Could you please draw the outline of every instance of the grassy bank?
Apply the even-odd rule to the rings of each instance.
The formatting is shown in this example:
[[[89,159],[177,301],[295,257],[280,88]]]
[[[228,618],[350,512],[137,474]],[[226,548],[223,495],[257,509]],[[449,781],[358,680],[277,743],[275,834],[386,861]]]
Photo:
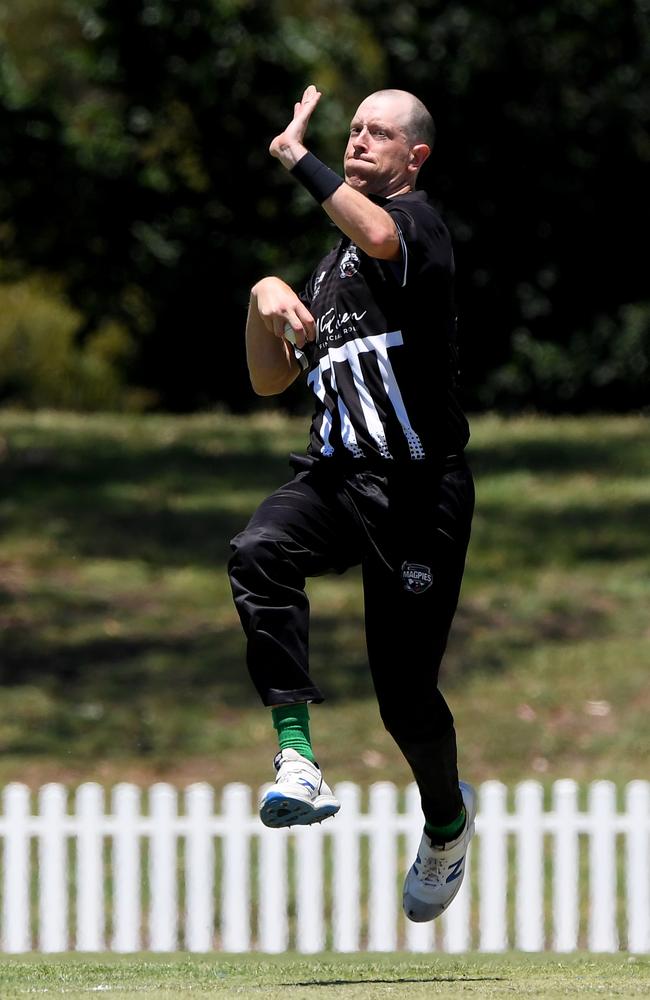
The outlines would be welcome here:
[[[225,574],[229,538],[241,527],[260,498],[288,477],[287,452],[306,446],[306,423],[265,412],[247,419],[223,415],[126,417],[0,412],[0,781],[103,780],[244,781],[255,784],[267,779],[275,742],[266,712],[258,706],[243,665],[243,640]],[[647,775],[650,639],[647,611],[650,595],[650,458],[648,417],[505,420],[486,416],[474,419],[469,455],[477,482],[477,510],[463,594],[444,669],[444,687],[457,718],[462,769],[469,778],[612,778],[620,782]],[[309,588],[313,606],[312,669],[329,700],[311,710],[315,747],[330,779],[407,781],[410,777],[379,722],[365,663],[359,576],[354,571],[342,578],[314,580]]]

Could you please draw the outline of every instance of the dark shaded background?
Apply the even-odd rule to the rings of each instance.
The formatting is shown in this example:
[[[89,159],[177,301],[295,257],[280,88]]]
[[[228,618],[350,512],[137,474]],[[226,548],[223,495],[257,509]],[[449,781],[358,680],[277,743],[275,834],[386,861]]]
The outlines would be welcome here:
[[[139,407],[185,412],[220,404],[241,413],[260,405],[248,386],[242,334],[250,285],[264,273],[279,273],[298,286],[335,235],[322,213],[267,154],[268,141],[283,127],[306,83],[315,82],[325,94],[309,137],[313,150],[335,168],[340,163],[349,117],[366,93],[388,85],[412,90],[430,107],[438,127],[438,142],[422,179],[449,223],[457,253],[460,344],[466,407],[579,412],[640,409],[649,404],[650,310],[645,243],[648,226],[649,21],[647,0],[562,0],[534,6],[484,0],[479,9],[458,2],[362,0],[354,4],[316,0],[26,0],[0,10],[0,297],[37,276],[39,292],[73,309],[65,347],[67,384],[80,387],[64,398],[43,386],[42,359],[52,334],[34,332],[34,285],[0,328],[0,348],[11,360],[0,369],[0,404]],[[282,403],[291,410],[303,406],[303,394],[291,391]]]

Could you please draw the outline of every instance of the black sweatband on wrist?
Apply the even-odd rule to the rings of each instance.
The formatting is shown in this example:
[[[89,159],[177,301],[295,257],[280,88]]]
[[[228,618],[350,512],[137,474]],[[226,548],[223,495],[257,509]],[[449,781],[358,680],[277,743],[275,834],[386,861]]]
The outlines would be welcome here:
[[[294,178],[300,182],[320,205],[328,198],[344,183],[343,178],[324,164],[312,152],[307,152],[294,166],[290,171]]]

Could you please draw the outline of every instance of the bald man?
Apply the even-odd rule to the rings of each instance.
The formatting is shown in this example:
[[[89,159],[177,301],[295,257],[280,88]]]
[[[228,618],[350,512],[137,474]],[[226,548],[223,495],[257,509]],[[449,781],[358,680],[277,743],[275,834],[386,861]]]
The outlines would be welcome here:
[[[431,921],[446,909],[460,888],[476,810],[475,790],[458,778],[456,737],[452,714],[438,686],[438,675],[459,597],[474,506],[474,484],[464,454],[470,430],[457,398],[453,251],[447,227],[423,191],[415,190],[419,172],[431,153],[435,132],[431,114],[416,96],[400,90],[381,90],[365,98],[351,119],[341,178],[305,147],[305,132],[322,95],[312,84],[295,105],[292,122],[271,143],[270,152],[317,201],[340,233],[336,245],[317,265],[300,293],[277,276],[264,277],[252,288],[245,333],[251,385],[260,396],[279,395],[301,375],[313,395],[314,412],[306,454],[290,456],[294,477],[262,502],[245,528],[231,541],[230,582],[247,641],[247,666],[262,703],[270,708],[279,743],[274,780],[260,801],[261,820],[270,827],[312,824],[337,813],[340,805],[322,775],[312,746],[308,705],[323,702],[323,695],[308,667],[309,604],[305,589],[307,578],[362,567],[368,662],[382,720],[410,767],[421,794],[424,828],[418,854],[404,884],[404,910],[411,921]]]

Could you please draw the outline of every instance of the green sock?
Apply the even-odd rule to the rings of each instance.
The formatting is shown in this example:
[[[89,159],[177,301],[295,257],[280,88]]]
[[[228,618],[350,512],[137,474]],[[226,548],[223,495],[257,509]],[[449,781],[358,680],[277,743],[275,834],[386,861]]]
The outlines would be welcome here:
[[[458,817],[451,823],[445,826],[438,827],[426,822],[424,828],[426,835],[436,844],[443,844],[455,840],[461,833],[464,827],[466,819],[466,812],[464,806]]]
[[[304,703],[280,706],[272,708],[273,727],[277,730],[280,750],[293,748],[305,758],[315,763],[315,757],[311,745],[308,705]]]

